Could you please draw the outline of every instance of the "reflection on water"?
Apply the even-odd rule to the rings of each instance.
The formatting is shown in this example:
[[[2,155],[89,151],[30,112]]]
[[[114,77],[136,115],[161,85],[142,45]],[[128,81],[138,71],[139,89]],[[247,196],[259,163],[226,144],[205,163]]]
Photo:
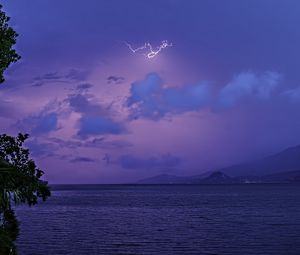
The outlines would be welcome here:
[[[53,191],[52,197],[47,202],[31,208],[25,207],[18,208],[17,215],[21,222],[21,234],[18,241],[19,254],[29,255],[40,254],[150,254],[283,254],[300,254],[300,188],[296,185],[218,185],[196,186],[135,186],[101,185],[95,186],[60,187],[66,189]]]

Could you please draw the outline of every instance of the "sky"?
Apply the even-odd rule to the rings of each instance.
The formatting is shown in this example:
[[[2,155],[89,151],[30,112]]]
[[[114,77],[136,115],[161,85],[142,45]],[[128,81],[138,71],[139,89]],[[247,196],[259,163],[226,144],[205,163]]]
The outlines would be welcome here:
[[[300,49],[300,2],[296,0],[230,0],[226,1],[212,0],[112,0],[108,1],[88,0],[2,0],[3,9],[11,17],[10,25],[20,34],[15,47],[22,58],[5,72],[6,81],[0,87],[0,132],[12,135],[22,132],[30,133],[30,138],[26,144],[30,149],[31,155],[45,174],[45,178],[51,183],[126,183],[160,174],[167,174],[183,176],[196,175],[223,167],[260,158],[300,144]],[[162,48],[152,59],[146,56],[150,49],[148,42],[156,52],[166,39],[169,46]],[[132,52],[146,44],[146,48]]]

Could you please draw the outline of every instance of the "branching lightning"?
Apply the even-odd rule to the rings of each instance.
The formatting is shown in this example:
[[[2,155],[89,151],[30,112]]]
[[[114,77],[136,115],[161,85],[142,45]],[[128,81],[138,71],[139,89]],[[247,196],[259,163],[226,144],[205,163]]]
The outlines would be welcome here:
[[[173,46],[172,43],[168,43],[168,41],[167,40],[163,40],[159,46],[154,49],[153,49],[152,45],[148,42],[147,42],[142,46],[137,48],[133,48],[130,44],[125,41],[125,43],[130,50],[134,53],[138,53],[143,50],[146,50],[147,52],[142,54],[144,55],[149,59],[153,58],[157,55],[158,55],[161,50],[168,47],[172,47]]]

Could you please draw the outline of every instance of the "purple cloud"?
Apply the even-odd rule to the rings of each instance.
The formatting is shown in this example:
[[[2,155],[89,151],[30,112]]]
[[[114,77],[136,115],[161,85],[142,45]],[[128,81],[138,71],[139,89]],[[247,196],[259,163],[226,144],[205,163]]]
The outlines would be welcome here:
[[[211,96],[209,86],[204,82],[178,88],[179,87],[163,87],[164,84],[161,78],[155,73],[149,73],[144,80],[135,82],[131,86],[130,91],[130,95],[127,101],[127,105],[130,109],[132,118],[139,118],[139,117],[157,120],[168,114],[178,114],[193,111],[197,111],[208,105]]]
[[[51,112],[43,111],[36,115],[30,115],[17,123],[16,126],[20,128],[23,132],[28,132],[34,135],[41,135],[46,134],[52,131],[58,130],[58,113],[54,112]]]
[[[108,76],[107,79],[107,83],[110,84],[120,84],[124,82],[125,78],[120,76]]]
[[[78,124],[79,128],[77,135],[82,138],[86,138],[92,135],[115,134],[115,135],[120,134],[125,132],[124,125],[113,120],[110,116],[110,111],[98,104],[90,101],[89,96],[85,94],[86,95],[80,94],[76,94],[74,95],[70,95],[66,101],[67,101],[72,109],[76,112],[81,114]]]
[[[86,138],[89,136],[94,135],[113,134],[117,135],[125,132],[125,130],[121,124],[115,122],[110,119],[100,116],[89,115],[85,115],[80,118],[79,123],[79,127],[78,136],[82,138]]]
[[[87,90],[93,87],[93,85],[89,83],[83,83],[78,85],[77,84],[76,89],[81,92],[82,92]]]
[[[89,157],[85,157],[81,156],[82,157],[76,157],[69,161],[71,163],[92,163],[96,161],[96,160]]]

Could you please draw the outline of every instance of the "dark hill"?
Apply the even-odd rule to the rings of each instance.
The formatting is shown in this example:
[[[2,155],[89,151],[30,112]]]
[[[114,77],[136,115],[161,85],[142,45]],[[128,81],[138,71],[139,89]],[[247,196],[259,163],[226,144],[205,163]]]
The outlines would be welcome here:
[[[246,176],[244,175],[253,176],[258,176],[269,175],[281,172],[285,172],[298,171],[300,168],[300,146],[295,146],[297,147],[292,147],[285,150],[274,155],[269,156],[262,159],[243,164],[233,166],[220,169],[223,172],[231,176]]]
[[[139,181],[138,184],[207,184],[238,183],[267,182],[265,183],[274,182],[300,182],[300,146],[295,146],[278,153],[259,160],[220,169],[214,172],[207,172],[201,175],[193,176],[187,176],[183,177],[165,174],[156,176]]]

